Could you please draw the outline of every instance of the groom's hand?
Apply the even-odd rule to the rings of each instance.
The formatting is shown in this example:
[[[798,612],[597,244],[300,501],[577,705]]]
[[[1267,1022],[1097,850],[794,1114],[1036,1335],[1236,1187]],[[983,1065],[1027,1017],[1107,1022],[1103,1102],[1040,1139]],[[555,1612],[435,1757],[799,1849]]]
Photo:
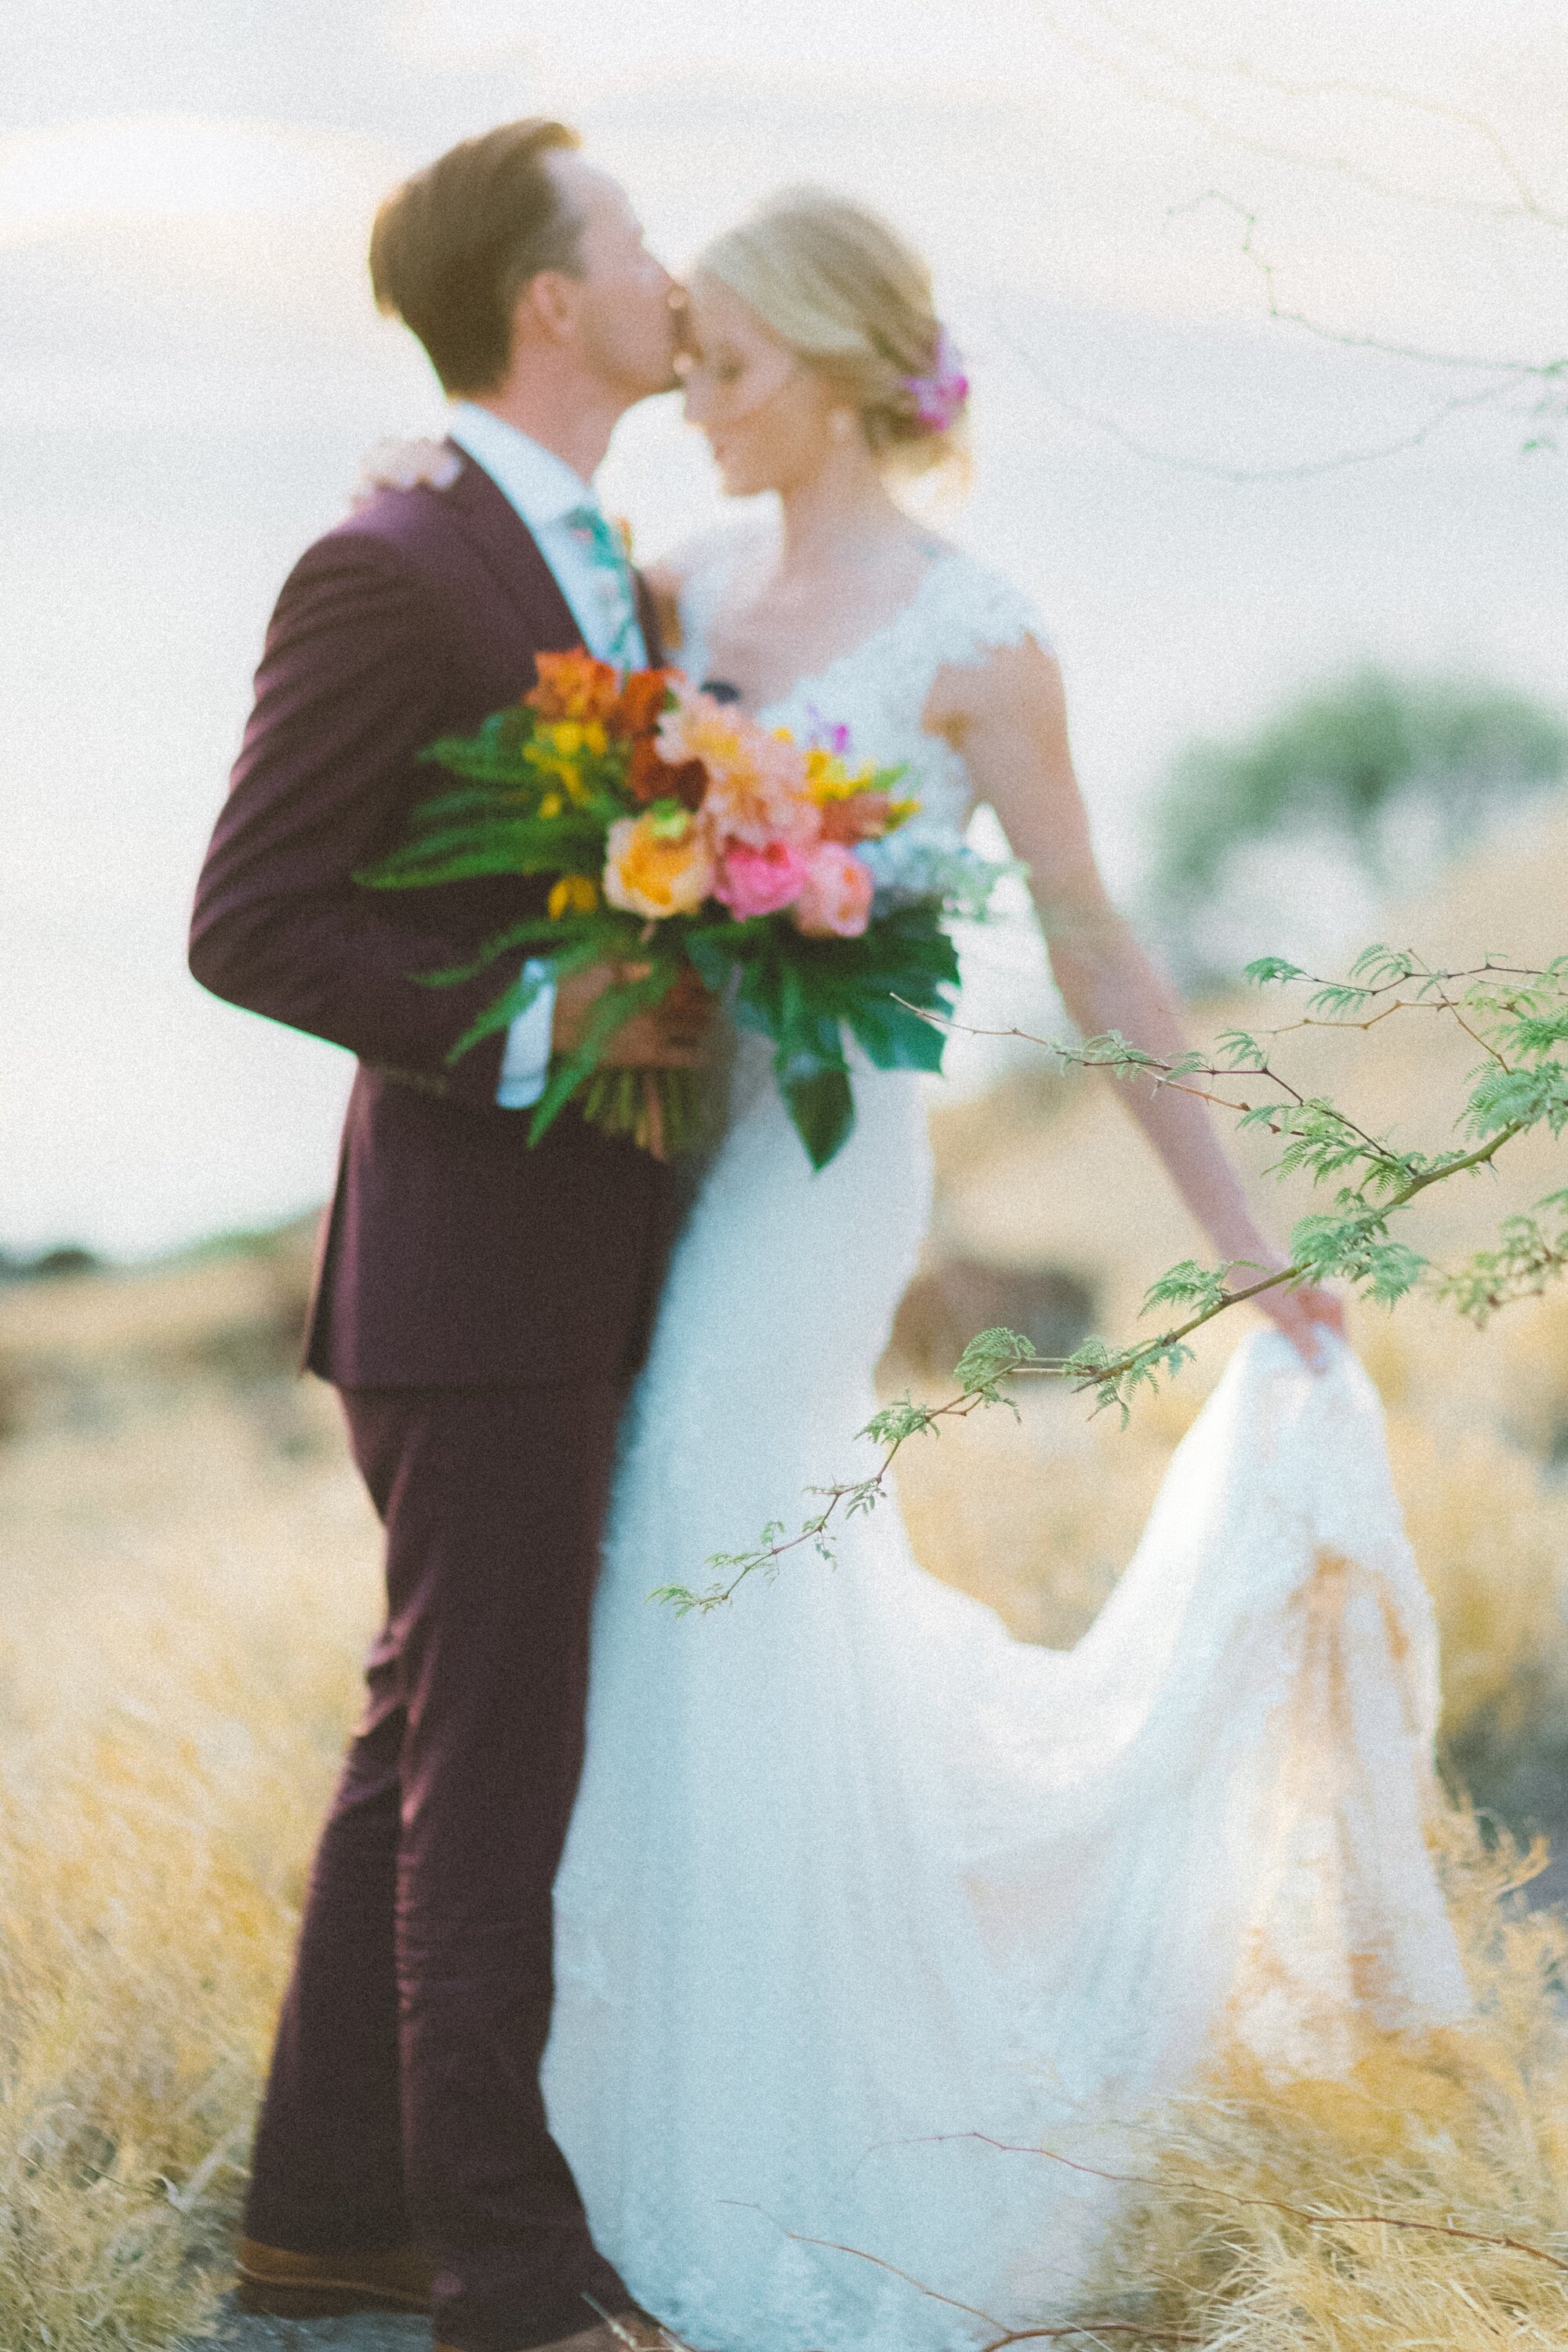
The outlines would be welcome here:
[[[658,1007],[630,1018],[611,1038],[602,1057],[606,1066],[639,1068],[694,1066],[700,1058],[711,1022],[714,1000],[692,973],[683,974]],[[563,981],[557,989],[552,1034],[552,1049],[558,1053],[573,1053],[580,1043],[589,1009],[613,982],[631,981],[646,976],[646,965],[594,966]]]

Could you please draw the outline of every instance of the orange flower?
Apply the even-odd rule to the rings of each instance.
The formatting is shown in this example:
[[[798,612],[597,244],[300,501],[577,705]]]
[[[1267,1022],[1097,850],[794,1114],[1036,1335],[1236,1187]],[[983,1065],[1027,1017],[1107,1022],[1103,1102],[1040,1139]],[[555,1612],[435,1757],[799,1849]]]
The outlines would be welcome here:
[[[628,672],[621,686],[618,705],[614,722],[616,733],[635,738],[652,735],[669,695],[672,673],[663,668]]]
[[[714,859],[702,827],[685,811],[648,809],[637,816],[619,819],[609,827],[603,885],[605,898],[611,907],[652,919],[696,912],[711,891],[716,877]]]
[[[863,791],[843,798],[831,799],[823,804],[821,814],[821,837],[826,841],[847,844],[880,838],[889,830],[893,803],[886,792]]]
[[[582,647],[563,653],[537,655],[538,684],[523,698],[525,705],[547,719],[609,722],[616,713],[621,690],[618,674],[612,665],[597,661]]]
[[[643,806],[661,799],[673,799],[693,812],[701,806],[707,782],[707,772],[700,761],[692,759],[673,766],[662,759],[651,735],[639,735],[634,742],[626,780],[627,788],[635,801]]]

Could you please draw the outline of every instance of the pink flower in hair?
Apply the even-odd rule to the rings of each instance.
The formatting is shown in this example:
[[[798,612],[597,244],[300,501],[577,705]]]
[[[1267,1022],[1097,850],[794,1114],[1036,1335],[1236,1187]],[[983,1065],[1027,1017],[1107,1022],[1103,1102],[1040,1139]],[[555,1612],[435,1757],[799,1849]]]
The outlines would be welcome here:
[[[944,327],[940,331],[932,371],[927,375],[905,377],[903,385],[912,400],[917,421],[933,435],[950,430],[963,409],[971,387],[959,353]]]

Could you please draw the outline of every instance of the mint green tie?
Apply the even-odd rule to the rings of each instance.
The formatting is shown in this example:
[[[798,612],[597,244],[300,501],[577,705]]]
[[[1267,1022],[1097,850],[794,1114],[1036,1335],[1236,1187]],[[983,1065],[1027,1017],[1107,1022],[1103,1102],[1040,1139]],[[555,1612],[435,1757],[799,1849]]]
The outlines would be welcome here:
[[[570,509],[564,522],[587,551],[595,569],[616,583],[618,614],[606,657],[625,669],[638,666],[647,656],[641,641],[636,598],[630,571],[617,535],[597,505],[585,503]]]

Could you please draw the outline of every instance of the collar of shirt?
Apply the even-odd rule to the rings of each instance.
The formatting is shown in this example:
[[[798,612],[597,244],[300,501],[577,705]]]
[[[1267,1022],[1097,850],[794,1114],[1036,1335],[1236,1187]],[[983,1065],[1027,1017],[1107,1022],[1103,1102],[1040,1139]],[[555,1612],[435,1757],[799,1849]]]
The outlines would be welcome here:
[[[576,507],[598,504],[594,489],[564,460],[510,425],[471,401],[457,401],[450,408],[448,436],[488,473],[526,524],[535,531],[559,522]]]

